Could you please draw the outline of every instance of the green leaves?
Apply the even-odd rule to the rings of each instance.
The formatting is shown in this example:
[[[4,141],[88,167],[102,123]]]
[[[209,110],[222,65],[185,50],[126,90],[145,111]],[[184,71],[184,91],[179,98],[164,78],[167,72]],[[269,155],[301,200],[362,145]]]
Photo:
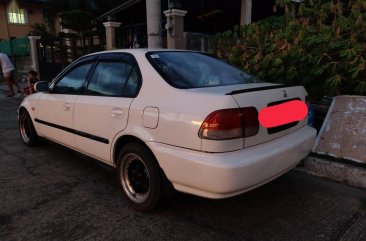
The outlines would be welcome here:
[[[327,82],[328,82],[330,87],[337,88],[339,88],[341,86],[342,80],[343,79],[341,75],[336,74],[332,76],[328,79],[327,78]]]
[[[53,34],[48,28],[45,24],[41,23],[36,23],[32,25],[31,26],[31,30],[29,34],[30,35],[36,36],[40,36],[45,39],[53,37]]]
[[[287,9],[284,16],[269,18],[253,24],[235,28],[234,32],[217,35],[215,50],[222,57],[238,65],[245,70],[269,82],[274,81],[289,84],[299,84],[305,86],[313,98],[320,98],[325,94],[329,95],[338,94],[366,94],[366,70],[365,66],[366,52],[366,0],[332,0],[328,1],[316,0],[306,0],[296,7],[291,0],[276,0],[277,8]],[[295,10],[300,12],[293,14]]]
[[[366,81],[360,81],[356,88],[356,91],[361,94],[366,95]]]

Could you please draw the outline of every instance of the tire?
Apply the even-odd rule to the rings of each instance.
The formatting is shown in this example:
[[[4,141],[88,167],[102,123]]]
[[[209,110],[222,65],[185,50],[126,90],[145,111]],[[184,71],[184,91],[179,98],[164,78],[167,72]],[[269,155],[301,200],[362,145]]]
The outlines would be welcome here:
[[[117,179],[123,191],[124,195],[134,209],[144,212],[148,212],[154,210],[159,204],[162,197],[162,183],[159,171],[159,167],[153,155],[146,147],[141,144],[135,143],[128,143],[119,153],[117,161]]]
[[[26,110],[21,110],[19,116],[18,124],[19,128],[19,132],[23,143],[28,146],[35,146],[38,142],[38,136],[35,129],[31,118]]]

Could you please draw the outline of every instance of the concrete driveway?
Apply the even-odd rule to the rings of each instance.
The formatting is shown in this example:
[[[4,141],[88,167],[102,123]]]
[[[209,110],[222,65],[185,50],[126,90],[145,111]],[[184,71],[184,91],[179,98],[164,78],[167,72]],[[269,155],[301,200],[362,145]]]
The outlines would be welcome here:
[[[145,214],[137,212],[128,207],[115,182],[114,170],[57,145],[48,143],[44,143],[34,148],[28,148],[22,144],[18,133],[16,111],[20,98],[5,98],[5,92],[0,92],[0,240],[185,240],[279,240],[366,240],[366,190],[357,189],[311,176],[300,171],[295,170],[260,188],[233,198],[222,200],[210,200],[182,194],[171,200],[154,213]]]

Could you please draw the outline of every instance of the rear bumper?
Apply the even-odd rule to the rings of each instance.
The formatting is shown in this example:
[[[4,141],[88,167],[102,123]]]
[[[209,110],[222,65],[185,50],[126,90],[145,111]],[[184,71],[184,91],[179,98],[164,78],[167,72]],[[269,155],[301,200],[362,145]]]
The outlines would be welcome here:
[[[147,143],[155,155],[161,167],[164,171],[167,177],[178,191],[184,192],[208,198],[224,198],[237,195],[264,184],[283,174],[295,166],[308,155],[314,144],[316,136],[316,130],[308,126],[305,126],[300,129],[283,137],[255,146],[237,151],[222,153],[207,153],[190,150],[159,143]]]

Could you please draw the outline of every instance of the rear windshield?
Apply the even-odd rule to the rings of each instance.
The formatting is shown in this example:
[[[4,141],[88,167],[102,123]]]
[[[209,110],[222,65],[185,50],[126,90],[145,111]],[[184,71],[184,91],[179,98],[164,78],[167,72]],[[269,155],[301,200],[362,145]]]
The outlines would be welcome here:
[[[192,52],[178,52],[171,51],[163,52],[151,52],[147,53],[147,58],[154,67],[169,84],[175,87],[184,89],[208,87],[231,85],[239,84],[256,83],[261,82],[260,80],[218,59],[202,53]]]

